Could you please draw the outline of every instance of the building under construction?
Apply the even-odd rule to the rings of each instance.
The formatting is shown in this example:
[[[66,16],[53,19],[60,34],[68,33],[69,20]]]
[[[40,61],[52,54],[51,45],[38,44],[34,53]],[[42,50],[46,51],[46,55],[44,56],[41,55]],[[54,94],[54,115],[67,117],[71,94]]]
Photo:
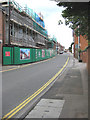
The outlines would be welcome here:
[[[19,5],[18,3],[13,0],[8,0],[10,1],[4,0],[0,0],[0,45],[4,47],[23,47],[34,48],[43,49],[47,49],[52,48],[50,49],[56,50],[56,40],[55,38],[51,39],[48,37],[48,33],[46,29],[45,30],[45,26],[42,15],[40,14],[36,14],[33,10],[26,6],[24,8]]]

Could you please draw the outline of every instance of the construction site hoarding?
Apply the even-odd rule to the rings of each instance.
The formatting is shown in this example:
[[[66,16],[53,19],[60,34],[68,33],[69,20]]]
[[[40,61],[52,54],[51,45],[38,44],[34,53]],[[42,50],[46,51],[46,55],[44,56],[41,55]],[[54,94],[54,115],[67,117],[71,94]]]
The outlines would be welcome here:
[[[55,50],[49,49],[41,49],[31,48],[21,47],[17,47],[13,46],[15,47],[3,47],[3,65],[16,65],[28,63],[39,61],[47,59],[55,56],[56,54]]]
[[[11,47],[3,47],[3,64],[6,65],[12,65],[13,63],[13,48]]]
[[[20,64],[29,63],[33,61],[33,56],[32,55],[33,53],[32,48],[26,48],[14,47],[14,64]]]

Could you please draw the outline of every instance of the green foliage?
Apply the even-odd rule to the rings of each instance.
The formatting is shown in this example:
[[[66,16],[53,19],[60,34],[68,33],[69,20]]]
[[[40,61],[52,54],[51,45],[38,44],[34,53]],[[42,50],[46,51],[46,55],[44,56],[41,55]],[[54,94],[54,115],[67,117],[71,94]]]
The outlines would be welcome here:
[[[80,35],[81,34],[83,36],[87,36],[86,39],[88,39],[88,13],[89,3],[87,2],[60,2],[56,5],[65,7],[65,10],[62,11],[62,16],[65,20],[65,24],[68,25],[69,25],[69,27],[73,29],[75,32],[76,36]],[[78,27],[79,25],[79,29]]]
[[[88,46],[90,46],[90,39],[88,42]]]
[[[83,51],[79,48],[78,51],[79,52]]]

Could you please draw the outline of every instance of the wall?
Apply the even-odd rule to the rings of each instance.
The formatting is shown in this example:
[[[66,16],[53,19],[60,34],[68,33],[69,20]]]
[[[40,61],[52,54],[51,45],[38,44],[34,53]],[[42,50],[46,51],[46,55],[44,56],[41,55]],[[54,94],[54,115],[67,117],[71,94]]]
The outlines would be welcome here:
[[[85,49],[86,47],[87,49],[88,43],[88,42],[85,37],[84,35],[84,37],[80,35],[80,48],[83,52],[80,53],[80,57],[82,61],[83,62],[87,63],[88,61],[88,50],[84,51]]]
[[[84,35],[84,37],[80,35],[80,49],[83,50],[88,46],[88,42],[85,37]]]
[[[87,63],[87,67],[89,75],[90,75],[90,46],[87,51],[88,56]]]
[[[3,37],[2,32],[2,12],[0,8],[0,65],[2,62],[2,41]]]
[[[84,35],[84,37],[80,35],[80,48],[83,52],[80,53],[80,60],[81,58],[82,62],[87,63],[87,68],[89,75],[90,73],[90,47],[88,47],[88,41],[88,39],[87,41]],[[77,58],[78,58],[78,36],[77,38],[75,34],[74,37],[74,57]],[[86,50],[85,50],[87,47],[89,48]]]
[[[78,58],[78,38],[75,34],[74,36],[74,57],[77,58]]]
[[[80,48],[82,51],[85,50],[85,49],[88,45],[88,41],[86,39],[84,35],[84,38],[81,34],[80,37]],[[78,58],[78,38],[75,34],[74,36],[74,57],[77,58]],[[86,60],[86,58],[83,57],[88,55],[85,54],[88,54],[84,52],[84,53],[81,54],[81,56],[84,62],[86,62],[85,58]]]
[[[34,62],[50,58],[55,56],[56,55],[56,51],[52,49],[34,49],[36,48],[32,49],[34,48],[19,47],[11,46],[13,47],[6,46],[8,47],[3,47],[3,65],[16,65],[21,64]]]
[[[80,59],[83,61],[81,62],[87,63],[88,61],[88,52],[86,50],[85,52],[81,52],[80,55]]]

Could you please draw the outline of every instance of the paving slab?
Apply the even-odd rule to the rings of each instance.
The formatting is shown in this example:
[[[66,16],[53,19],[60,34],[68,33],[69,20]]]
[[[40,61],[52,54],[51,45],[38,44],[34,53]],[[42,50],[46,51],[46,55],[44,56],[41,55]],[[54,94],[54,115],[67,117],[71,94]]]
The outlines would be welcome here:
[[[36,105],[39,106],[48,106],[57,108],[60,107],[58,108],[63,107],[63,105],[65,101],[63,100],[51,99],[41,99],[41,101]]]
[[[64,104],[65,100],[61,100],[51,99],[41,99],[40,101],[35,107],[29,114],[26,118],[59,118],[61,112]]]

